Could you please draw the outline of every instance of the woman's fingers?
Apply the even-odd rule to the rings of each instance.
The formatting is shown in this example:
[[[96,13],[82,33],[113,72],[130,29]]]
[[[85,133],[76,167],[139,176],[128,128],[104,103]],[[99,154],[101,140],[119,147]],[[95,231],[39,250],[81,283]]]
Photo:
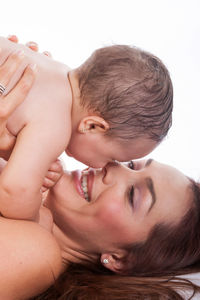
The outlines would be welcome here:
[[[36,52],[38,52],[39,48],[37,43],[32,41],[30,41],[25,44],[25,45],[31,49],[32,50]]]
[[[26,67],[22,75],[18,81],[12,89],[4,96],[4,90],[12,78],[15,72],[23,61],[24,54],[20,51],[13,53],[9,55],[5,62],[0,66],[0,148],[2,157],[8,159],[11,152],[15,143],[16,138],[8,131],[6,126],[7,120],[12,113],[18,105],[20,105],[27,95],[34,81],[35,77],[35,72],[36,70],[35,65]]]
[[[7,39],[13,42],[18,43],[18,39],[16,35],[10,35],[6,38],[9,38]]]
[[[36,42],[30,41],[29,42],[25,44],[25,45],[31,49],[32,50],[36,52],[38,52],[39,48],[38,44]],[[44,51],[43,54],[49,57],[52,57],[51,53],[48,51]]]
[[[6,87],[14,74],[22,62],[22,61],[24,57],[24,51],[16,51],[9,55],[5,62],[0,66],[0,83]]]
[[[37,43],[33,41],[30,41],[25,44],[25,45],[32,50],[36,52],[38,52],[39,48],[38,44]],[[9,34],[8,39],[13,42],[18,43],[18,39],[16,35],[10,35]],[[48,51],[44,51],[43,54],[51,58],[52,56],[50,52]]]
[[[36,67],[35,65],[31,66],[29,65],[25,70],[21,78],[12,90],[5,96],[0,98],[0,117],[3,118],[7,118],[15,109],[19,104],[21,104],[27,95],[33,84],[35,77]],[[0,82],[1,80],[1,75],[0,77]]]
[[[35,68],[30,66],[28,66],[25,70],[22,76],[19,80],[17,84],[13,88],[6,96],[1,96],[0,99],[0,148],[2,156],[6,159],[8,159],[11,153],[11,151],[15,143],[16,138],[10,134],[11,133],[7,130],[6,125],[7,120],[11,114],[22,101],[24,100],[28,93],[34,81],[35,75]],[[4,155],[2,151],[6,152],[4,153]],[[7,151],[10,150],[10,152]]]
[[[51,58],[52,56],[50,52],[48,51],[44,51],[43,54]]]
[[[38,49],[38,44],[36,42],[30,41],[25,44],[25,45],[34,51],[36,51],[37,53]],[[19,41],[16,35],[10,35],[6,38],[9,38],[7,39],[15,43],[19,43],[17,42]]]

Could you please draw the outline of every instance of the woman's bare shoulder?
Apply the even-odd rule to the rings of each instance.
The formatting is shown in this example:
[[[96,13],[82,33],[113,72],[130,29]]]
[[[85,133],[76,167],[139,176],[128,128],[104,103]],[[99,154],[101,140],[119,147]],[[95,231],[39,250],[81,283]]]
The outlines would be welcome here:
[[[52,234],[38,224],[32,222],[26,221],[11,220],[0,218],[0,275],[0,299],[11,300],[26,299],[40,293],[51,285],[59,275],[61,272],[62,265],[60,248]]]

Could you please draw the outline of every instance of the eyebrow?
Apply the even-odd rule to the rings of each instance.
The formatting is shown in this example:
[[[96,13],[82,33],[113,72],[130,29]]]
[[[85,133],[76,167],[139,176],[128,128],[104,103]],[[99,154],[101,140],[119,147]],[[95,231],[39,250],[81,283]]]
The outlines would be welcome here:
[[[152,201],[147,213],[148,214],[151,210],[156,202],[156,196],[154,187],[152,179],[149,177],[145,179],[147,187],[151,195],[152,199]]]

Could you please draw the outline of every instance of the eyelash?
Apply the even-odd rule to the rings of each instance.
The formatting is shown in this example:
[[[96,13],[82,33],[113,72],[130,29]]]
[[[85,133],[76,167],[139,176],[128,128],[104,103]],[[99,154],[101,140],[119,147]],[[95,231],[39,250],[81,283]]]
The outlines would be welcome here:
[[[134,186],[132,186],[129,192],[129,202],[133,208],[134,204]]]
[[[133,208],[134,205],[134,200],[133,202],[134,198],[134,186],[131,186],[131,187],[129,191],[129,202]],[[134,170],[134,162],[132,160],[128,163],[128,167],[133,170]]]
[[[134,170],[134,163],[131,159],[131,161],[129,161],[128,166],[130,169]]]

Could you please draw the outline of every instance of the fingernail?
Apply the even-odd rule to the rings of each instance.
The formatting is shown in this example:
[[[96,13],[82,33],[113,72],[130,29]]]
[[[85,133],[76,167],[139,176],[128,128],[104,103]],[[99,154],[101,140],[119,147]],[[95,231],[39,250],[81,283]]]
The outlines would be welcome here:
[[[34,42],[30,42],[32,41],[29,42],[25,45],[30,46],[32,46],[37,47],[38,45]]]
[[[43,54],[50,57],[51,56],[50,52],[46,51],[44,51]]]

